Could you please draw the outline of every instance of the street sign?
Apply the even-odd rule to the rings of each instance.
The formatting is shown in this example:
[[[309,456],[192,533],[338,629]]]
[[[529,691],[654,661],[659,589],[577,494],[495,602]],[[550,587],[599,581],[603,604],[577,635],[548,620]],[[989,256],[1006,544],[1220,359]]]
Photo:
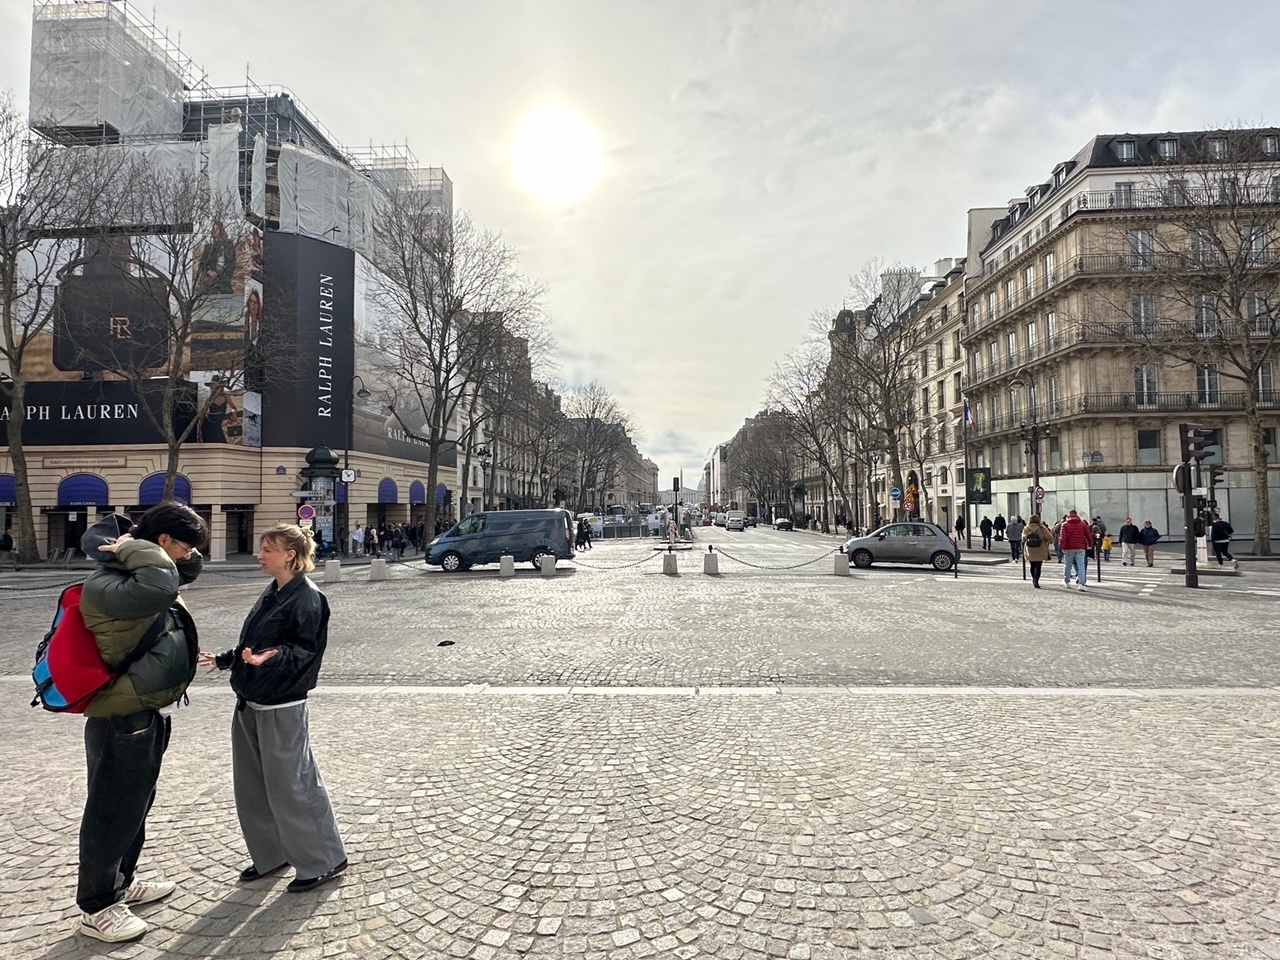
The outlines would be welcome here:
[[[891,499],[895,500],[900,500],[902,495],[901,489],[897,487],[893,487],[890,492]]]
[[[1037,485],[1034,489],[1034,495],[1036,503],[1039,504],[1043,503],[1045,496],[1045,490],[1043,486]]]
[[[299,499],[306,499],[318,495],[318,491],[304,490],[297,490],[292,492],[289,494],[292,498]]]
[[[308,501],[308,505],[319,508],[333,507],[338,502],[332,499],[323,499],[321,500],[312,500]]]
[[[316,515],[316,510],[310,503],[299,505],[297,510],[297,514],[300,520],[309,521],[313,519]]]

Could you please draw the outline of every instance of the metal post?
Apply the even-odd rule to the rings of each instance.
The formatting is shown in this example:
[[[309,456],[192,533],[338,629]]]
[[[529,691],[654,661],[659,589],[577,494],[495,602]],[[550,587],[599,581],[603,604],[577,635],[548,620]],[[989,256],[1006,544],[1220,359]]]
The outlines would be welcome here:
[[[1191,469],[1189,464],[1183,463],[1187,477],[1187,492],[1183,494],[1184,518],[1185,531],[1184,538],[1185,587],[1198,588],[1198,572],[1196,558],[1196,546],[1194,534],[1194,514],[1193,497],[1190,492],[1191,476]]]

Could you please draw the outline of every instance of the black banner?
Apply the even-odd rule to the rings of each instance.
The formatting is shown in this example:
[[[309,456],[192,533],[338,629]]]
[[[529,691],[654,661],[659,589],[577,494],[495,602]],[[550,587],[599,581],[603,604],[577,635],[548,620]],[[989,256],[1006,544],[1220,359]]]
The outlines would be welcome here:
[[[26,421],[23,426],[24,444],[67,446],[163,442],[163,436],[153,425],[143,405],[148,402],[152,411],[160,411],[165,383],[161,381],[147,381],[141,385],[128,381],[79,381],[29,382],[25,390]],[[174,415],[175,430],[181,432],[189,424],[195,408],[196,386],[183,382]],[[0,428],[6,428],[10,418],[10,401],[4,397],[0,402]],[[7,429],[0,429],[0,447],[7,447]],[[144,391],[139,397],[138,386]]]
[[[261,385],[265,409],[264,440],[265,445],[312,447],[324,443],[336,450],[346,446],[351,410],[354,357],[353,309],[354,305],[354,253],[349,249],[298,235],[271,232],[266,237],[265,301],[272,306],[262,323],[272,326],[271,349],[296,358],[296,368],[267,374]]]

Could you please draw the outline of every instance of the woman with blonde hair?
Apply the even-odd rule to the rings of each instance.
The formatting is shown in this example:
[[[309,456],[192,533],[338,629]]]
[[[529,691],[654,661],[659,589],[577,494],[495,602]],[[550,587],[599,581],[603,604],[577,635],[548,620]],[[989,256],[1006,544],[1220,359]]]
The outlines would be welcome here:
[[[314,688],[326,645],[330,612],[325,596],[305,574],[314,569],[312,532],[282,522],[263,533],[258,558],[263,571],[273,577],[244,622],[237,647],[216,656],[202,652],[201,663],[213,669],[231,669],[231,687],[238,697],[232,724],[233,779],[237,813],[252,863],[238,875],[244,883],[270,876],[292,865],[296,876],[286,889],[291,892],[307,891],[337,877],[347,868],[347,858],[328,795],[309,744],[308,692]]]

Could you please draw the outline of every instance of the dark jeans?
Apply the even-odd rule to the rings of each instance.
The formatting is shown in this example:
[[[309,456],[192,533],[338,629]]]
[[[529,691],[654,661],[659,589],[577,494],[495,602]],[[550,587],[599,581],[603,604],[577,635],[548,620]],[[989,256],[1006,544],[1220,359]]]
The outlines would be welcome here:
[[[1043,561],[1029,560],[1030,571],[1033,584],[1038,584],[1041,576]]]
[[[145,821],[155,797],[155,788],[170,733],[170,720],[152,709],[124,716],[87,719],[85,729],[88,793],[80,831],[77,906],[86,913],[95,913],[122,899],[132,880],[145,839]]]
[[[992,544],[991,534],[985,532],[982,536],[982,545],[984,549],[990,549]]]
[[[1212,545],[1216,559],[1219,565],[1223,565],[1225,559],[1235,561],[1229,551],[1229,541],[1224,541],[1220,542],[1214,541]]]
[[[1022,545],[1020,541],[1016,540],[1010,540],[1011,558],[1014,561],[1018,561],[1022,555]]]

